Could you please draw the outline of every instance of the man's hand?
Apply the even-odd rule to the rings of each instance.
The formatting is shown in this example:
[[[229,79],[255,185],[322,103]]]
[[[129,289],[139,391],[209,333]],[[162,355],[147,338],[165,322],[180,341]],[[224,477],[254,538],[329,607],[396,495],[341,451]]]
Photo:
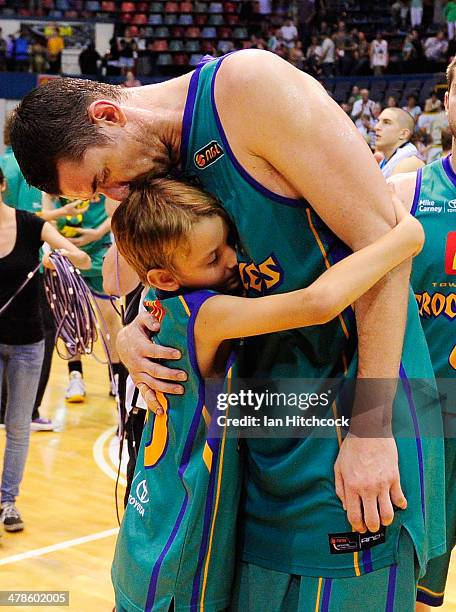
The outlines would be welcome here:
[[[163,410],[156,397],[155,391],[172,394],[181,394],[185,391],[182,385],[167,381],[187,381],[187,374],[181,370],[168,368],[153,361],[162,359],[171,360],[181,359],[180,351],[154,343],[150,338],[151,334],[159,331],[160,325],[156,318],[148,313],[144,312],[139,314],[133,322],[120,331],[117,337],[116,345],[121,360],[127,368],[131,377],[147,404],[148,408],[157,414],[162,414]]]
[[[405,509],[408,504],[401,488],[396,444],[394,438],[390,437],[380,438],[366,438],[358,437],[348,434],[341,446],[334,468],[335,474],[336,493],[341,500],[349,521],[355,531],[363,533],[367,530],[374,532],[378,531],[380,525],[387,526],[391,524],[394,518],[393,504],[401,509]]]
[[[100,233],[99,233],[98,229],[92,228],[77,228],[77,233],[78,231],[79,236],[75,238],[69,238],[70,242],[72,242],[75,246],[80,247],[85,246],[100,239],[101,237]]]

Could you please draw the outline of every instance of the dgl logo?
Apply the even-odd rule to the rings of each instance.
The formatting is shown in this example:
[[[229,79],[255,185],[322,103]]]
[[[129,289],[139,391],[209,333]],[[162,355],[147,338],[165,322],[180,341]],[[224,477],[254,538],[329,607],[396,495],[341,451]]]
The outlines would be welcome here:
[[[194,156],[194,161],[196,166],[200,169],[204,169],[215,162],[224,155],[224,153],[219,143],[214,140],[209,143],[196,152]]]
[[[452,232],[449,232],[447,236],[445,255],[445,273],[448,275],[456,275],[456,231]]]

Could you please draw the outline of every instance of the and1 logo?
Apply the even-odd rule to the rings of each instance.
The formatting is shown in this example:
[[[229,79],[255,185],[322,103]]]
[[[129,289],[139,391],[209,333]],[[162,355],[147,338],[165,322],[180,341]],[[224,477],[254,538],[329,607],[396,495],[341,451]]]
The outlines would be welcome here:
[[[224,152],[221,147],[219,143],[214,140],[209,143],[197,151],[194,156],[194,162],[198,169],[205,169],[210,165],[214,163],[224,155]]]
[[[449,232],[447,236],[446,246],[445,253],[445,273],[448,275],[456,275],[456,231],[452,232]]]

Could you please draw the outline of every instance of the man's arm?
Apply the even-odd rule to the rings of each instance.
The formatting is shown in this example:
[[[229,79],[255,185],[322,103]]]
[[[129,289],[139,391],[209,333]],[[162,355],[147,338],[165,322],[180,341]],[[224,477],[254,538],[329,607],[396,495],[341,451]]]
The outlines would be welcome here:
[[[223,80],[223,69],[236,71],[238,96],[236,112],[239,129],[238,148],[251,152],[252,168],[265,164],[281,175],[293,190],[309,201],[314,209],[335,234],[353,250],[357,250],[377,239],[394,225],[395,219],[391,198],[385,181],[369,149],[350,120],[315,80],[273,56],[256,52],[238,59],[235,66],[234,55],[222,65],[216,85],[216,103],[228,94],[233,81],[230,74]],[[381,521],[388,525],[394,516],[391,501],[402,508],[406,504],[400,487],[397,454],[394,440],[389,436],[393,393],[391,389],[390,397],[385,397],[382,409],[372,411],[379,438],[363,438],[364,424],[360,422],[360,432],[351,428],[351,434],[343,443],[336,467],[338,489],[346,504],[349,520],[355,529],[362,531],[368,528],[375,531]],[[359,354],[358,377],[396,379],[399,371],[408,302],[410,264],[405,262],[356,302]],[[358,406],[355,400],[354,413],[362,412],[363,406]]]

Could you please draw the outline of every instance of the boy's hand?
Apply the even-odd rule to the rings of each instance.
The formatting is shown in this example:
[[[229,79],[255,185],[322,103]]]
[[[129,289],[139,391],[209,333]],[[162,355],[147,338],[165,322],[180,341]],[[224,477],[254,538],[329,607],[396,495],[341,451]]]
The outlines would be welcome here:
[[[160,328],[159,322],[149,313],[144,312],[139,314],[133,322],[120,331],[117,337],[116,345],[121,360],[129,371],[131,377],[147,404],[148,408],[157,414],[162,414],[162,408],[156,398],[155,392],[159,391],[163,393],[181,394],[185,391],[182,385],[167,381],[178,381],[183,382],[187,380],[187,375],[184,371],[165,367],[155,360],[177,360],[181,358],[180,351],[154,343],[151,339],[151,335],[158,332]]]

